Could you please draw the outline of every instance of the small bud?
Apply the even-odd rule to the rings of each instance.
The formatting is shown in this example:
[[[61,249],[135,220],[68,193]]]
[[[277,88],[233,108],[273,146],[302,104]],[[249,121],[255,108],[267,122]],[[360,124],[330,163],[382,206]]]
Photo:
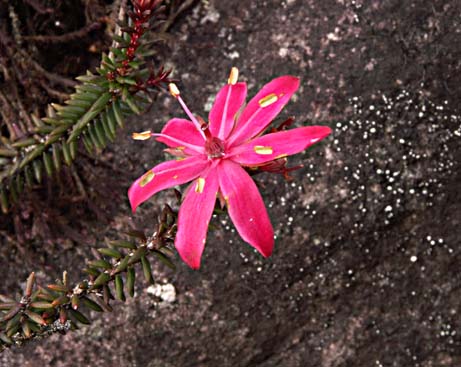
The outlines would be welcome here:
[[[180,94],[180,92],[178,88],[175,83],[170,83],[169,86],[169,91],[171,95],[175,98],[178,98]]]
[[[239,75],[239,72],[237,68],[236,67],[232,67],[231,70],[228,80],[228,84],[230,85],[234,85],[237,83]]]
[[[152,134],[150,130],[139,133],[136,133],[136,132],[132,134],[132,139],[137,140],[146,140],[150,139],[151,135]]]

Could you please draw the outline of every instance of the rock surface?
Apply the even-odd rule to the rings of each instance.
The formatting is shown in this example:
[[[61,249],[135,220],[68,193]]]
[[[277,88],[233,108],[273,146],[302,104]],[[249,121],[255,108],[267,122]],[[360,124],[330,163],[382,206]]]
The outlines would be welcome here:
[[[239,239],[226,215],[213,220],[218,229],[209,235],[201,270],[195,273],[178,262],[179,270],[174,274],[160,266],[156,267],[158,287],[139,286],[137,297],[117,306],[115,313],[96,317],[93,325],[64,337],[59,336],[0,354],[1,366],[108,366],[189,367],[202,366],[294,367],[397,366],[444,367],[461,365],[461,254],[460,250],[461,226],[461,117],[458,111],[461,98],[461,7],[458,0],[444,1],[253,0],[202,1],[177,24],[171,62],[189,107],[204,117],[232,65],[238,67],[252,94],[274,76],[289,74],[301,76],[301,89],[280,117],[295,116],[298,124],[329,124],[334,130],[333,136],[291,161],[293,165],[302,162],[306,167],[293,174],[295,181],[285,182],[282,177],[263,175],[257,177],[277,234],[274,256],[265,260]],[[160,130],[167,118],[183,115],[173,99],[162,96],[150,114],[133,120],[106,154],[123,170],[112,195],[123,198],[129,182],[164,158],[161,144],[128,140],[131,131]],[[152,219],[163,202],[175,202],[172,192],[165,192],[140,209],[132,221],[142,228],[153,228]],[[107,229],[129,226],[127,200],[113,214]],[[39,276],[48,282],[58,267],[52,258],[45,260],[53,271]],[[69,249],[63,255],[67,260],[74,255]]]

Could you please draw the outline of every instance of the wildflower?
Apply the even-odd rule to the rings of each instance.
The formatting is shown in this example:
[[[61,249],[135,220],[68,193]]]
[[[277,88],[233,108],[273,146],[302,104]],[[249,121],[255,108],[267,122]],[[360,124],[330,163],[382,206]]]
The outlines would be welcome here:
[[[271,81],[249,102],[239,115],[240,110],[245,101],[247,90],[246,83],[238,82],[238,71],[233,67],[228,82],[219,92],[209,115],[209,124],[193,115],[184,102],[176,85],[170,83],[170,93],[179,101],[190,120],[175,118],[169,121],[160,134],[145,132],[134,134],[134,138],[143,140],[150,135],[169,147],[168,152],[180,158],[159,164],[135,181],[129,190],[128,194],[133,211],[143,202],[159,191],[188,182],[193,181],[187,190],[178,215],[178,228],[175,240],[175,246],[183,260],[192,268],[198,269],[205,244],[208,226],[218,197],[223,205],[227,206],[228,213],[241,237],[266,257],[271,255],[274,243],[273,229],[263,201],[256,185],[244,168],[259,168],[269,171],[277,170],[287,156],[300,152],[329,135],[332,130],[324,126],[308,126],[261,135],[275,117],[290,99],[299,86],[298,78],[291,76],[282,76]]]

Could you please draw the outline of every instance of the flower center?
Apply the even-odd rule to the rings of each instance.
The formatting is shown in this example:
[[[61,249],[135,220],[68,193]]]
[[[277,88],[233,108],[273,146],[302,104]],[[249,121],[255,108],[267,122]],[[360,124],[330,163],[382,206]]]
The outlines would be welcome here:
[[[221,158],[225,156],[225,150],[224,143],[219,138],[215,137],[207,137],[207,139],[205,145],[205,151],[208,157],[208,158],[213,159]]]

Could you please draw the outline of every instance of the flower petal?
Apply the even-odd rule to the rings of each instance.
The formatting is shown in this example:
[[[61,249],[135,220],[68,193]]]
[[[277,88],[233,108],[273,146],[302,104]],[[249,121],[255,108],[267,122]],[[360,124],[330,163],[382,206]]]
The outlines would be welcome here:
[[[244,142],[262,132],[279,113],[290,99],[293,94],[299,87],[299,79],[292,76],[283,76],[273,80],[264,86],[254,98],[247,105],[238,119],[234,130],[231,134],[228,140],[228,146],[234,146]]]
[[[229,214],[238,232],[243,239],[258,250],[263,256],[267,257],[271,255],[274,243],[273,230],[263,201],[255,183],[241,166],[229,160],[223,160],[218,167],[219,186],[227,205]]]
[[[313,144],[323,139],[331,133],[331,129],[326,126],[307,126],[286,131],[278,132],[265,135],[252,140],[242,145],[236,147],[229,151],[228,156],[234,161],[244,165],[256,165],[301,152]]]
[[[156,140],[165,144],[170,147],[179,149],[190,155],[198,155],[197,151],[203,151],[204,140],[192,122],[186,119],[174,118],[167,122],[161,133],[172,137],[174,140],[168,138],[163,136],[156,139]],[[184,141],[182,145],[177,141]]]
[[[235,117],[237,113],[245,101],[247,92],[246,83],[228,84],[221,89],[217,95],[214,103],[209,115],[210,130],[213,136],[220,138],[221,140],[225,140],[234,127]]]
[[[132,185],[128,191],[128,195],[133,212],[135,212],[137,207],[156,193],[167,188],[182,184],[192,180],[199,176],[201,172],[205,171],[209,167],[210,163],[201,157],[192,157],[182,160],[173,160],[161,163],[136,180]]]
[[[191,268],[196,269],[200,267],[201,256],[204,249],[208,227],[214,209],[218,187],[217,170],[212,168],[206,177],[200,177],[192,183],[180,208],[178,216],[178,229],[175,240],[175,246],[181,257]]]

